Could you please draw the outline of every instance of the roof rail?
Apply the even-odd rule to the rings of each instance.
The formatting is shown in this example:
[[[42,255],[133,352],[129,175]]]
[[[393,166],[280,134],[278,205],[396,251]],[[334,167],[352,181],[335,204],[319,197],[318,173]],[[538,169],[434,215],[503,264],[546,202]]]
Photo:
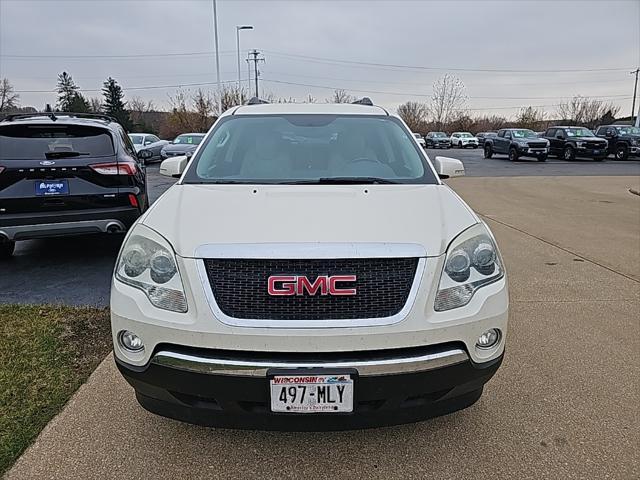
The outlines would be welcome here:
[[[245,104],[248,105],[252,105],[265,104],[269,104],[269,102],[258,97],[254,96]]]
[[[355,104],[370,106],[375,106],[369,97],[364,97],[360,99],[359,99],[350,103]]]
[[[16,119],[44,116],[49,117],[52,121],[56,121],[60,117],[91,118],[103,120],[109,122],[118,122],[115,118],[105,114],[93,113],[62,112],[36,112],[32,113],[22,113],[10,114],[4,117],[1,121],[12,121]]]

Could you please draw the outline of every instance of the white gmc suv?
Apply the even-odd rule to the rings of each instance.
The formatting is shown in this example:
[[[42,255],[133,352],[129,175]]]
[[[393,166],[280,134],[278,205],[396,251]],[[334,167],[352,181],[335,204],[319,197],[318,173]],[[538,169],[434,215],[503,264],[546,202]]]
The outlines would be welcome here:
[[[508,312],[506,271],[493,236],[485,223],[440,179],[465,174],[461,162],[437,156],[433,165],[403,121],[365,99],[353,104],[264,104],[260,100],[229,110],[214,125],[191,158],[167,159],[162,171],[182,176],[130,229],[117,260],[111,291],[111,316],[115,357],[119,370],[135,390],[139,403],[150,412],[197,424],[240,428],[305,430],[344,429],[411,422],[469,407],[480,398],[485,383],[494,375],[503,358]]]

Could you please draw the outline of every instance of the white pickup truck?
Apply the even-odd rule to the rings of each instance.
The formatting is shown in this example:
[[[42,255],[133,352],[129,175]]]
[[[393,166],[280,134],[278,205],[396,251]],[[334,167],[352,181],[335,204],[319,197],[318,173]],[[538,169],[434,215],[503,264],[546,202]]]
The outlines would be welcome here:
[[[116,263],[111,293],[111,316],[115,358],[120,371],[135,390],[139,403],[150,412],[198,424],[239,428],[307,430],[346,429],[412,422],[464,408],[475,403],[502,362],[508,318],[508,296],[505,269],[493,236],[486,224],[440,179],[464,175],[462,162],[438,156],[431,162],[403,121],[365,99],[355,104],[266,104],[255,102],[228,110],[213,126],[190,159],[174,158],[165,161],[164,174],[181,176],[178,182],[153,204],[128,233]]]

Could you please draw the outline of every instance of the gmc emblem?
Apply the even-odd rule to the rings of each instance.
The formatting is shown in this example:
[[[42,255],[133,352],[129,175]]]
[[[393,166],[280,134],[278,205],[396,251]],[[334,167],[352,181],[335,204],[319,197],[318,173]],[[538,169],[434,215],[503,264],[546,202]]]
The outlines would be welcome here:
[[[358,290],[354,287],[345,287],[344,283],[354,283],[357,279],[356,275],[342,275],[330,276],[324,275],[318,276],[312,283],[307,276],[283,275],[278,275],[268,277],[268,293],[272,296],[292,296],[296,295],[301,296],[307,294],[314,297],[318,293],[323,296],[355,296]]]

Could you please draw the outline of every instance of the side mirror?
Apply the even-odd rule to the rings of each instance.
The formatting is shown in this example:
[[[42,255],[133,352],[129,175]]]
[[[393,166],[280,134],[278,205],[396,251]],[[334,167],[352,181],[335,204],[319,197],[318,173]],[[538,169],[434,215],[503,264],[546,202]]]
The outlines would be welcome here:
[[[613,133],[611,131],[607,131],[605,134],[606,137],[613,137]]]
[[[153,152],[149,150],[141,149],[137,154],[138,159],[145,160],[149,159],[153,157]]]
[[[463,163],[459,160],[446,157],[439,156],[435,157],[434,166],[438,175],[442,179],[460,177],[465,175],[465,171]]]
[[[559,134],[556,135],[556,138],[561,140],[564,139],[563,135],[559,133]]]
[[[174,156],[176,157],[169,158],[163,161],[160,166],[159,173],[164,176],[173,177],[179,178],[185,170],[189,160],[188,156]]]

